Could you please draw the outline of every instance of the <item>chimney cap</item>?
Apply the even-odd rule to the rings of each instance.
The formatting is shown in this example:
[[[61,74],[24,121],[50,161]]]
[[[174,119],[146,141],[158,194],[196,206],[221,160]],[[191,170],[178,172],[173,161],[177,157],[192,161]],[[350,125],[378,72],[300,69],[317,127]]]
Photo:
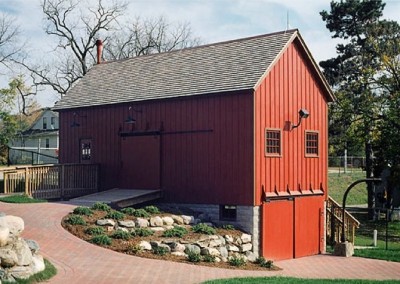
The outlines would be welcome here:
[[[95,46],[99,46],[103,44],[103,43],[101,39],[97,39],[95,44],[97,45]]]

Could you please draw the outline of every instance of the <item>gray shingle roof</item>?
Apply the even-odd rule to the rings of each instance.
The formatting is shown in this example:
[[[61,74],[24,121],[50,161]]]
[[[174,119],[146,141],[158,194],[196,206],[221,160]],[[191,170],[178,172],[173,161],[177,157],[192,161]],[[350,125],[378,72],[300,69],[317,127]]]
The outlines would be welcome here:
[[[56,104],[55,109],[61,109],[138,101],[187,96],[230,91],[250,89],[255,88],[258,82],[284,49],[298,34],[297,30],[271,34],[190,48],[169,52],[138,57],[96,65]]]

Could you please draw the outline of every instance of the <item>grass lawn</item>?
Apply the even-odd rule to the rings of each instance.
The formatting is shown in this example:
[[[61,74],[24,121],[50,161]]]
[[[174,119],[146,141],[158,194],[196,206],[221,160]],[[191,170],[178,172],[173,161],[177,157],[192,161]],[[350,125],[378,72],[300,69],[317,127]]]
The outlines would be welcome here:
[[[361,246],[372,247],[367,249],[356,249],[354,255],[355,256],[393,261],[400,262],[400,221],[395,221],[389,222],[388,227],[389,242],[388,243],[388,250],[386,250],[385,236],[386,230],[386,220],[382,220],[372,221],[368,220],[366,212],[353,212],[353,216],[361,222],[360,228],[356,230],[355,246]],[[356,180],[365,178],[365,172],[359,171],[354,171],[349,173],[329,173],[328,179],[329,189],[329,195],[338,202],[342,204],[343,195],[349,185]],[[346,205],[358,205],[367,203],[367,196],[366,183],[361,183],[354,187],[350,192],[347,198]],[[378,232],[378,240],[377,247],[373,249],[373,232],[376,228]]]
[[[13,203],[38,203],[47,202],[47,200],[38,199],[32,198],[26,195],[12,195],[8,196],[0,197],[0,202]]]
[[[396,262],[400,262],[400,249],[390,249],[390,248],[387,250],[383,248],[370,248],[366,249],[355,249],[354,254],[354,256],[368,258],[374,259],[378,259]]]
[[[360,284],[369,283],[400,283],[400,280],[393,280],[389,281],[387,280],[383,281],[369,280],[356,280],[334,279],[305,279],[285,277],[258,277],[256,278],[238,278],[226,279],[214,280],[203,282],[203,284],[251,284],[274,283],[313,283],[317,284],[323,283],[321,284],[328,283],[362,283]]]
[[[343,197],[346,190],[350,184],[357,180],[365,178],[365,172],[358,170],[360,171],[354,171],[350,173],[328,173],[328,194],[336,201],[340,204],[342,204]],[[362,183],[355,186],[349,193],[346,201],[346,205],[352,205],[367,204],[367,196],[366,183]]]
[[[385,233],[384,224],[385,222],[381,220],[378,221],[371,221],[363,222],[363,226],[357,231],[357,235],[355,241],[355,246],[362,246],[371,247],[367,249],[355,249],[354,256],[364,257],[369,258],[387,260],[389,261],[400,262],[400,221],[393,221],[388,224],[388,234],[390,237],[388,243],[388,248],[386,251]],[[373,247],[372,233],[371,233],[374,229],[378,229],[378,236],[377,247]]]

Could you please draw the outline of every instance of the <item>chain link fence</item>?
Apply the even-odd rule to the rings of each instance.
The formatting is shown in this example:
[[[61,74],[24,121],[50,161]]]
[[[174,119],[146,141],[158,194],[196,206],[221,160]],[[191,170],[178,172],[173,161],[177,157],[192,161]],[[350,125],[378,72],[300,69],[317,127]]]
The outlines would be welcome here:
[[[29,165],[52,164],[58,164],[58,149],[54,148],[48,148],[40,149],[40,152],[36,149],[24,149],[8,148],[8,165]]]
[[[365,170],[365,164],[366,166],[365,157],[361,156],[347,156],[347,158],[344,156],[329,156],[328,159],[328,167],[332,169],[336,169],[336,171],[342,172],[346,172],[348,169],[351,173],[351,171],[358,170]]]

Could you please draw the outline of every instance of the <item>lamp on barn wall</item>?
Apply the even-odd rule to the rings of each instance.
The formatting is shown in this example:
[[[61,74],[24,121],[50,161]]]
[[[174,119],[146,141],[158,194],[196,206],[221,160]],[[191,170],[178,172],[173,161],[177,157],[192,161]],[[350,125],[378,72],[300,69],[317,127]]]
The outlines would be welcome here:
[[[137,120],[136,119],[133,115],[134,112],[138,113],[142,113],[142,111],[143,110],[139,109],[138,110],[131,106],[129,106],[128,110],[128,114],[127,118],[124,121],[125,124],[132,125],[132,129],[130,130],[133,130],[134,126],[135,125]]]
[[[137,110],[131,106],[129,106],[128,111],[128,116],[126,120],[124,122],[128,124],[134,124],[136,123],[136,119],[133,116],[133,112],[142,113],[142,110],[141,109]]]
[[[84,115],[79,115],[79,113],[75,112],[73,114],[73,121],[70,126],[70,127],[74,128],[75,127],[80,127],[80,123],[77,121],[77,117],[81,117],[85,118],[88,116]]]
[[[295,128],[299,127],[303,118],[308,118],[309,114],[308,110],[304,109],[300,109],[299,112],[299,120],[297,124],[295,125],[293,124],[291,128],[292,131]]]

